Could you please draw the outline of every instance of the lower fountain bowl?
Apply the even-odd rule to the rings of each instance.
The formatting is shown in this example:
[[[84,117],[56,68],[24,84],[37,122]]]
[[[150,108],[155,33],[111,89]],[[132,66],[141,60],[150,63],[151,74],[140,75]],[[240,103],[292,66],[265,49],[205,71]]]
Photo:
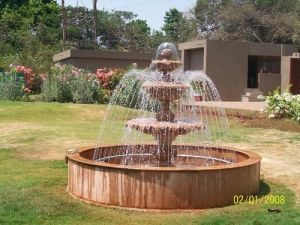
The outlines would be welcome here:
[[[84,201],[97,204],[149,210],[152,209],[160,210],[191,209],[200,209],[225,206],[233,204],[234,196],[247,196],[256,194],[259,190],[260,180],[260,164],[261,158],[257,153],[220,148],[211,148],[218,154],[232,154],[234,151],[238,162],[230,164],[215,164],[208,167],[193,165],[189,167],[162,167],[131,165],[123,165],[119,163],[106,162],[102,161],[98,162],[93,159],[95,148],[88,148],[68,153],[67,157],[68,161],[68,190],[71,195]],[[105,151],[109,148],[118,150],[125,146],[103,146],[97,148],[101,151]],[[148,145],[150,149],[154,145]],[[192,148],[196,146],[189,146]]]

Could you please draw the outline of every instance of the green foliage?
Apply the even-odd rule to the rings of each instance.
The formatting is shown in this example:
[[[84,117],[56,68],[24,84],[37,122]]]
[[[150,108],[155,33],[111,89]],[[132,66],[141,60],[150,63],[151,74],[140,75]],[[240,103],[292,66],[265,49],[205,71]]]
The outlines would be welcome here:
[[[60,49],[60,20],[60,9],[56,1],[52,0],[47,1],[39,0],[32,0],[30,1],[1,1],[0,8],[0,49],[3,54],[0,60],[0,68],[7,69],[10,63],[21,64],[30,67],[37,73],[49,71],[52,64],[52,54]]]
[[[160,31],[153,31],[151,37],[150,36],[150,41],[149,45],[150,49],[155,50],[156,50],[159,45],[165,42],[168,42],[168,39],[164,33]]]
[[[58,101],[58,85],[53,81],[49,79],[44,79],[41,88],[41,100],[44,101],[49,102],[53,102]]]
[[[109,90],[113,91],[116,88],[120,81],[123,77],[126,72],[124,69],[115,69],[111,72],[113,72],[111,77],[109,81]]]
[[[142,83],[142,81],[135,76],[125,75],[125,78],[119,84],[115,90],[114,94],[112,97],[112,104],[131,108],[134,108],[137,103],[139,91],[141,87]]]
[[[15,72],[10,72],[12,73],[0,73],[0,100],[21,100],[24,94],[23,90],[24,86],[24,81],[23,77],[19,74]]]
[[[196,5],[193,12],[195,16],[197,23],[199,29],[201,33],[208,34],[216,29],[218,25],[217,14],[218,16],[218,11],[223,7],[234,1],[232,0],[197,0]]]
[[[67,65],[59,66],[52,68],[51,73],[47,76],[43,78],[42,90],[41,95],[42,100],[50,102],[54,101],[61,102],[88,103],[103,103],[103,95],[99,81],[95,74],[93,74],[85,70],[78,69],[72,66]]]
[[[75,79],[73,81],[71,85],[71,90],[72,98],[73,102],[78,103],[102,103],[102,94],[101,89],[99,85],[96,81],[92,81],[86,78],[86,76],[90,76],[87,73],[83,72],[84,73],[79,73],[79,76]]]
[[[269,118],[290,118],[296,121],[300,122],[300,95],[293,95],[287,91],[286,91],[282,94],[280,94],[278,89],[274,91],[272,92],[274,93],[270,93],[269,96],[260,96],[257,98],[264,100],[268,104],[266,109],[269,114]]]
[[[198,27],[200,31],[200,36],[207,37],[214,39],[247,41],[273,43],[292,44],[296,44],[300,43],[300,35],[299,31],[300,23],[300,1],[296,0],[242,0],[227,0],[223,1],[215,0],[198,0],[194,12]]]
[[[180,12],[175,8],[173,8],[166,12],[164,19],[164,25],[162,28],[163,32],[164,30],[166,34],[170,41],[177,43],[186,41],[193,38],[194,37],[196,37],[197,33],[195,23],[187,18],[183,16],[182,12]]]
[[[127,40],[126,48],[136,52],[139,51],[147,51],[149,48],[149,40],[150,30],[151,30],[146,21],[144,20],[137,19],[137,20],[132,21],[125,26],[127,26],[125,34],[125,37]]]

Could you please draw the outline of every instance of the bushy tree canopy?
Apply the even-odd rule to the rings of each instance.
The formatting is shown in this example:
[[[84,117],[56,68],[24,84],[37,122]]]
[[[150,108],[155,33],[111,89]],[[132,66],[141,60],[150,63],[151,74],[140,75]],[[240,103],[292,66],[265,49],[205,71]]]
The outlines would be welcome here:
[[[179,11],[175,8],[173,8],[166,12],[164,19],[164,25],[162,29],[166,34],[167,38],[171,41],[176,43],[183,42],[187,40],[191,39],[196,36],[197,32],[197,29],[193,20],[188,19],[188,18],[183,16],[183,13]]]
[[[299,34],[300,22],[300,0],[198,0],[194,12],[200,34],[200,36],[216,39],[227,40],[235,40],[261,42],[272,43],[284,43],[291,44],[300,42]]]

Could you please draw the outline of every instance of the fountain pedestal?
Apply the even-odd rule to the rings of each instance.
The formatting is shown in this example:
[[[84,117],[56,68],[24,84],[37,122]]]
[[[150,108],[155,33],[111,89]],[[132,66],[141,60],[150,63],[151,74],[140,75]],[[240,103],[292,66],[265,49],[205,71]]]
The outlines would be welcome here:
[[[155,156],[159,161],[159,165],[163,166],[164,165],[170,165],[171,159],[177,156],[176,150],[172,150],[172,143],[178,135],[185,135],[192,132],[196,130],[204,129],[205,127],[203,123],[199,122],[187,123],[179,121],[171,121],[173,122],[165,121],[159,121],[154,118],[138,118],[127,121],[126,127],[140,131],[140,132],[154,136],[158,144],[158,148]]]
[[[135,119],[131,120],[126,123],[126,127],[140,131],[144,133],[153,135],[156,139],[158,144],[158,148],[155,157],[158,161],[160,166],[171,166],[171,160],[177,156],[176,150],[172,150],[172,143],[178,135],[185,135],[196,130],[203,129],[204,125],[198,122],[190,123],[179,122],[175,120],[175,115],[171,109],[171,103],[181,98],[189,88],[189,85],[182,83],[178,83],[170,82],[170,72],[174,65],[172,67],[168,67],[168,62],[166,61],[160,62],[161,67],[160,71],[164,69],[163,74],[163,81],[159,82],[147,82],[142,85],[142,88],[148,93],[150,98],[160,101],[161,105],[160,112],[156,113],[156,119]]]

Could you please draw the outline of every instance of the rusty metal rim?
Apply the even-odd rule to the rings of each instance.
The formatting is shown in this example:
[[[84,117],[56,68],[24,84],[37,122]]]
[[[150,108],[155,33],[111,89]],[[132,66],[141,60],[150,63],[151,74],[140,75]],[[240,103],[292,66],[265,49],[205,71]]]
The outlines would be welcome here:
[[[168,214],[175,213],[181,213],[179,212],[185,213],[200,212],[214,209],[215,208],[219,208],[223,206],[219,206],[212,208],[202,208],[196,209],[198,208],[192,209],[165,209],[145,208],[137,208],[131,207],[121,206],[110,204],[106,204],[90,200],[84,198],[76,195],[69,191],[69,190],[65,191],[73,198],[76,200],[80,200],[80,201],[91,205],[104,207],[106,208],[117,209],[127,211],[134,211],[148,213],[170,213]]]
[[[241,151],[236,149],[220,148],[212,147],[212,148],[229,151],[242,155],[248,159],[236,163],[225,165],[219,165],[207,167],[196,167],[196,166],[189,168],[164,167],[143,167],[123,165],[109,163],[101,162],[97,162],[94,160],[88,159],[81,156],[81,153],[85,151],[91,151],[96,148],[107,147],[119,147],[124,145],[103,145],[105,146],[91,147],[87,148],[83,147],[78,149],[75,153],[68,153],[66,157],[70,160],[84,164],[93,166],[106,168],[126,170],[145,171],[150,171],[173,172],[178,172],[193,171],[197,172],[204,171],[210,171],[219,170],[234,169],[243,167],[255,164],[261,161],[261,156],[256,153],[247,151]],[[185,145],[192,147],[202,147],[200,146],[195,146]]]

